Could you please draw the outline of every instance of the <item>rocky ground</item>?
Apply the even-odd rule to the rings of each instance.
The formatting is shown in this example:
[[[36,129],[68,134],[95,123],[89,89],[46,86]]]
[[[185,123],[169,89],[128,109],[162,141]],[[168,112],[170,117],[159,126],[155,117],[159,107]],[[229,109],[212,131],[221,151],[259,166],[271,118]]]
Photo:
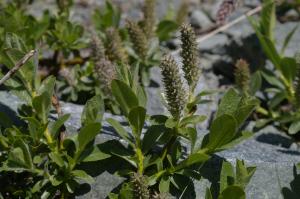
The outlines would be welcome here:
[[[300,187],[299,186],[300,176],[293,173],[293,164],[300,162],[300,148],[288,137],[271,126],[258,131],[251,139],[234,148],[216,155],[202,170],[206,179],[199,182],[195,182],[197,198],[204,198],[204,194],[206,186],[217,184],[222,158],[234,163],[236,159],[243,159],[249,165],[253,165],[257,166],[257,170],[247,189],[247,194],[248,198],[262,199],[265,198],[273,199],[284,198],[289,194],[299,194]],[[199,44],[199,54],[201,58],[202,77],[197,88],[198,91],[211,89],[224,88],[228,87],[233,81],[233,64],[237,59],[242,58],[246,59],[250,64],[253,69],[260,67],[265,64],[259,44],[250,25],[246,19],[240,23],[217,35]],[[220,1],[209,1],[213,3],[198,4],[199,1],[193,0],[194,5],[190,15],[189,19],[193,26],[204,30],[213,25],[213,21],[216,9]],[[99,171],[92,191],[80,198],[105,198],[110,191],[122,182],[122,179],[113,175],[106,171]],[[147,88],[148,98],[148,114],[159,114],[166,111],[161,103],[157,93],[161,91],[161,83],[160,72],[158,68],[153,68],[152,73],[152,79],[160,86]],[[100,6],[104,1],[92,0],[78,0],[72,14],[74,21],[90,21],[91,7]],[[71,113],[72,117],[68,122],[69,133],[80,127],[80,114],[83,106],[67,103],[63,103],[63,109],[65,113]],[[5,92],[0,92],[0,110],[12,115],[13,116],[16,109],[20,102],[17,98]],[[137,8],[141,7],[140,0],[133,0],[127,1],[115,0],[126,13],[130,17],[139,17],[140,13]],[[286,34],[296,26],[298,22],[290,22],[278,25],[275,31],[279,49]],[[37,1],[29,11],[37,16],[41,14],[43,9],[50,8],[55,10],[54,1],[47,0],[45,1]],[[200,107],[200,114],[212,115],[216,109],[219,97],[219,95],[212,96],[213,103]],[[292,55],[299,49],[300,37],[300,29],[298,29],[286,52],[288,55]],[[259,0],[246,0],[244,4],[230,19],[233,19],[250,9],[259,4]],[[98,142],[103,142],[116,137],[113,131],[105,122],[103,129],[103,133],[99,136]],[[159,1],[158,11],[159,16],[163,16],[169,1]],[[204,123],[199,128],[199,136],[203,136],[206,132],[208,123]],[[112,117],[122,121],[122,117],[105,114],[106,118]],[[179,4],[179,0],[173,0],[175,9]],[[174,46],[178,45],[178,40],[174,39]],[[280,195],[282,190],[285,194],[285,196]],[[251,129],[252,123],[247,126]]]

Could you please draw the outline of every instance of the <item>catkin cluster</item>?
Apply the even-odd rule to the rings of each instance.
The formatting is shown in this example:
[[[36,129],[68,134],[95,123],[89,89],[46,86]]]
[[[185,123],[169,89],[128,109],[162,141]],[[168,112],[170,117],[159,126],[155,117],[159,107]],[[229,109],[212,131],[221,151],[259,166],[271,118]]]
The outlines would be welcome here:
[[[162,78],[164,85],[165,91],[165,95],[168,105],[168,107],[167,107],[169,111],[175,119],[179,119],[186,103],[186,92],[183,86],[183,85],[179,71],[179,68],[175,60],[170,56],[165,56],[162,61],[161,64]]]
[[[236,62],[234,74],[235,76],[235,81],[238,88],[245,94],[246,94],[249,92],[250,76],[250,72],[249,65],[245,60],[241,59]]]
[[[187,24],[183,24],[181,28],[181,43],[182,41],[181,48],[182,48],[181,52],[182,62],[183,62],[182,69],[184,72],[184,77],[186,80],[189,86],[191,93],[194,89],[198,82],[200,75],[200,71],[198,59],[198,53],[196,41],[196,37],[194,31],[193,31],[191,26]]]

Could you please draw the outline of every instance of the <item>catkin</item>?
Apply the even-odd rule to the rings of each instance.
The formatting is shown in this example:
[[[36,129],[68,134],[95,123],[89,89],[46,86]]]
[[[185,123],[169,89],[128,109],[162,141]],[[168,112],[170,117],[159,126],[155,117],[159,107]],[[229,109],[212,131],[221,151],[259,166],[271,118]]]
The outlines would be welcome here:
[[[162,80],[164,84],[165,94],[166,100],[168,105],[168,109],[171,114],[174,118],[175,119],[180,119],[180,117],[186,103],[186,93],[184,88],[183,85],[179,71],[179,68],[175,60],[170,56],[165,56],[162,61],[160,66],[162,71]]]
[[[217,13],[217,18],[216,20],[218,25],[224,25],[227,19],[237,8],[239,4],[239,0],[223,0]]]
[[[155,10],[156,0],[145,0],[145,3],[143,9],[144,19],[142,23],[143,27],[143,30],[145,34],[147,39],[149,39],[153,37],[155,26],[156,21],[155,14]]]
[[[136,173],[133,173],[131,177],[131,181],[133,184],[133,192],[136,199],[150,199],[150,192],[147,185],[146,178],[140,174]]]
[[[133,44],[133,47],[138,56],[143,60],[146,58],[148,49],[148,42],[146,36],[143,31],[138,25],[137,23],[127,20],[127,26],[130,39]]]
[[[127,63],[128,59],[127,53],[126,52],[122,44],[122,40],[119,34],[118,30],[117,30],[114,28],[109,28],[106,32],[107,39],[108,41],[106,47],[106,54],[109,60],[113,61],[111,62],[116,62]]]
[[[194,89],[198,82],[200,75],[200,71],[198,59],[198,52],[197,48],[196,37],[194,32],[191,26],[186,24],[183,24],[181,28],[181,42],[182,42],[181,46],[182,50],[181,53],[182,61],[183,63],[182,68],[184,72],[184,77],[186,80],[192,93]]]
[[[236,62],[234,74],[235,76],[235,81],[238,88],[245,94],[246,94],[249,92],[250,76],[250,72],[249,65],[245,60],[241,59]]]

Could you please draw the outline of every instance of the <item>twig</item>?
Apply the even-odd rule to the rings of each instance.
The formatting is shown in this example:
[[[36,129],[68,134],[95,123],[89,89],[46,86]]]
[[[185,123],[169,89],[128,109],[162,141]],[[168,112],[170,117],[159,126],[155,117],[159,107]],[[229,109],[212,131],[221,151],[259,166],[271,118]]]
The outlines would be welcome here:
[[[200,43],[204,41],[221,32],[228,29],[229,28],[233,26],[243,20],[250,16],[251,16],[261,11],[262,10],[262,6],[259,6],[249,11],[243,15],[236,19],[220,27],[206,35],[197,39],[197,43]]]
[[[9,71],[7,73],[0,81],[0,86],[6,81],[10,78],[25,64],[36,52],[36,50],[32,50],[24,56],[21,60],[17,62],[15,66]]]
[[[216,29],[201,37],[196,40],[196,41],[198,44],[210,38],[223,31],[224,31],[240,22],[248,17],[253,15],[261,11],[263,7],[264,6],[259,6],[249,11],[243,15],[232,21]],[[175,55],[179,53],[181,51],[179,50],[175,50],[177,51],[173,51],[172,54]]]

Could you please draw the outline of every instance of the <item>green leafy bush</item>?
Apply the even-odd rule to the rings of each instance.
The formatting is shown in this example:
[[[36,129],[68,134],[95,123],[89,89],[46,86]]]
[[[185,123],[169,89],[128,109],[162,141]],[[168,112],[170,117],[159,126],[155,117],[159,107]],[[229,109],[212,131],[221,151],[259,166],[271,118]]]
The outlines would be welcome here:
[[[260,21],[256,23],[252,18],[250,20],[266,56],[271,62],[273,66],[273,69],[265,67],[260,70],[259,73],[267,83],[269,85],[264,90],[263,101],[265,101],[266,106],[261,107],[256,111],[260,114],[260,119],[257,124],[258,127],[262,127],[269,123],[273,124],[287,132],[291,135],[297,134],[299,130],[298,120],[299,116],[299,108],[298,104],[299,92],[299,87],[297,82],[299,77],[298,71],[300,66],[297,62],[296,57],[288,57],[283,54],[288,44],[298,27],[293,28],[292,31],[287,34],[280,52],[277,50],[274,35],[274,30],[276,23],[276,6],[273,1],[265,0],[263,6]]]

